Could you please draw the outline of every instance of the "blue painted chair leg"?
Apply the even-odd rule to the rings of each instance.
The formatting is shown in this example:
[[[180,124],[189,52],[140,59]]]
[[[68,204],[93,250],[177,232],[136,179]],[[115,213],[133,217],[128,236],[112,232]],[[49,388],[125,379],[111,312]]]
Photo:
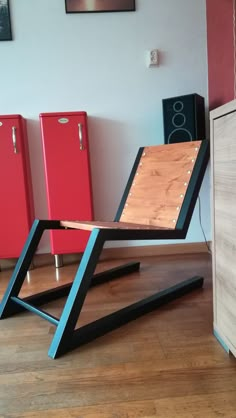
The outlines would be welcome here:
[[[48,352],[48,354],[51,358],[55,358],[70,350],[70,345],[76,324],[92,279],[95,268],[104,244],[103,231],[98,229],[94,229],[91,234],[87,245],[75,277],[58,325]]]

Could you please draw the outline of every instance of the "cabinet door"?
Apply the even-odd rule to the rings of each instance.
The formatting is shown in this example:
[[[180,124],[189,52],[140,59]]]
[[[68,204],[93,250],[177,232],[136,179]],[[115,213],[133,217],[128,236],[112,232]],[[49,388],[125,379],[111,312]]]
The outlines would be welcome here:
[[[79,220],[92,220],[91,180],[90,176],[89,157],[86,112],[72,112],[74,113],[44,114],[40,114],[41,122],[46,181],[49,218],[56,220],[70,219]],[[83,251],[88,239],[89,233],[85,231],[75,231],[51,231],[51,248],[53,254],[58,254],[78,252]]]
[[[1,195],[0,210],[0,258],[18,257],[20,254],[32,223],[33,214],[32,211],[32,195],[30,174],[28,162],[28,154],[27,141],[23,119],[19,115],[11,116],[0,116],[0,191]]]
[[[235,266],[236,254],[236,141],[235,137],[236,127],[236,112],[234,111],[213,121],[213,147],[214,151],[213,160],[213,165],[214,219],[214,264],[215,276],[214,278],[215,324],[221,335],[226,337],[230,344],[236,348],[236,270]]]

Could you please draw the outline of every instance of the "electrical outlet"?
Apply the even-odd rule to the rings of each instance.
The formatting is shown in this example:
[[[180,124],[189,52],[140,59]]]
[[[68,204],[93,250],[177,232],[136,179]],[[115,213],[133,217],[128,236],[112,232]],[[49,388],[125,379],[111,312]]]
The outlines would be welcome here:
[[[158,66],[158,50],[156,49],[151,49],[153,50],[148,50],[146,55],[146,59],[147,65],[148,67],[157,66]]]

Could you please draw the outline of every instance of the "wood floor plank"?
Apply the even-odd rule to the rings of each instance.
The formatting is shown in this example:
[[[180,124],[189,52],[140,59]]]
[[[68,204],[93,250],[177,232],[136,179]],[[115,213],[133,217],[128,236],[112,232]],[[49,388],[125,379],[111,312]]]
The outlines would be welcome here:
[[[0,418],[145,418],[157,417],[162,418],[236,418],[236,360],[225,352],[212,334],[212,309],[211,264],[209,255],[200,255],[152,257],[142,259],[141,270],[128,276],[92,289],[87,297],[78,326],[98,318],[163,288],[189,277],[200,274],[206,277],[204,288],[193,292],[110,333],[55,360],[48,359],[47,352],[56,327],[28,312],[0,321]],[[76,270],[76,266],[70,265],[62,268],[56,273],[54,266],[44,266],[31,271],[21,292],[23,296],[71,281]],[[52,314],[58,316],[62,310],[65,300],[61,299],[45,306]],[[0,273],[0,295],[2,295],[12,272],[6,270]],[[117,261],[101,262],[98,271],[119,264]]]

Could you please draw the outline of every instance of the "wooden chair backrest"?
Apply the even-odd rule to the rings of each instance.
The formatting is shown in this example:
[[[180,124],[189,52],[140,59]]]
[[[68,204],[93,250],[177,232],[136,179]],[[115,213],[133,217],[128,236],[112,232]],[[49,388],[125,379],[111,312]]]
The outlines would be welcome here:
[[[170,228],[175,229],[182,206],[194,168],[202,141],[194,141],[180,143],[145,147],[137,164],[137,168],[131,185],[127,193],[127,197],[119,220],[123,222],[138,223],[145,225],[150,225]]]

